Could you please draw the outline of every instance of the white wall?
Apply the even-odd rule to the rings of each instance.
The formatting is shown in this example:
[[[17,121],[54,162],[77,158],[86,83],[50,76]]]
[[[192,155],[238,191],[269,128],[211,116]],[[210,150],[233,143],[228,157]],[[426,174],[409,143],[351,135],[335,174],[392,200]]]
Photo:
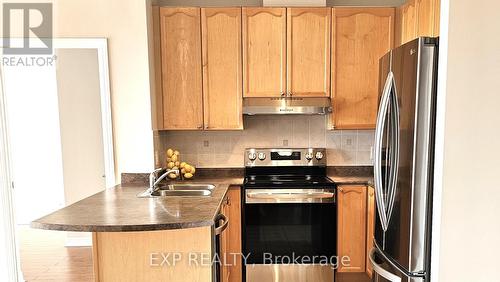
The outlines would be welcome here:
[[[500,10],[500,1],[484,0],[450,0],[446,87],[446,111],[444,115],[444,147],[443,156],[443,174],[439,269],[439,281],[448,282],[472,281],[477,282],[500,281],[499,265],[500,243],[500,189],[498,184],[500,173],[500,117],[499,113],[500,103],[500,18],[498,14]],[[445,50],[441,50],[441,55],[445,56]]]
[[[110,78],[115,158],[115,166],[118,179],[121,172],[147,172],[152,170],[154,164],[153,149],[153,138],[151,120],[148,50],[146,12],[146,0],[54,0],[54,29],[56,37],[108,37],[108,43]]]

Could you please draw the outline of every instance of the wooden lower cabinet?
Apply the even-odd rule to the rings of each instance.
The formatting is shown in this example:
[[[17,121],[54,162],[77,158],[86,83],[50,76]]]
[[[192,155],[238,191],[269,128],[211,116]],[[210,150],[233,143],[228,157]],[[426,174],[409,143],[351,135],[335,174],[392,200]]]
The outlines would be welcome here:
[[[338,235],[337,242],[339,260],[345,257],[349,257],[350,263],[344,265],[340,262],[338,272],[365,272],[366,260],[366,229],[367,207],[367,190],[365,185],[342,185],[338,187]]]
[[[228,191],[226,197],[222,206],[221,211],[227,218],[229,222],[227,228],[221,235],[221,253],[223,264],[221,267],[221,282],[238,282],[242,281],[242,263],[240,255],[242,251],[241,232],[241,191],[239,186],[231,186]]]
[[[375,208],[375,192],[374,187],[368,186],[367,205],[367,225],[366,248],[366,272],[369,277],[372,277],[373,270],[369,260],[369,254],[371,250],[374,246],[373,239],[374,241],[375,218],[376,214]]]
[[[192,265],[187,254],[194,253],[212,253],[212,235],[210,226],[203,227],[171,230],[135,232],[99,232],[93,233],[93,264],[95,281],[100,282],[172,281],[185,282],[199,282],[212,281],[212,267],[208,265]],[[163,264],[163,255],[181,253],[181,259],[174,266]]]

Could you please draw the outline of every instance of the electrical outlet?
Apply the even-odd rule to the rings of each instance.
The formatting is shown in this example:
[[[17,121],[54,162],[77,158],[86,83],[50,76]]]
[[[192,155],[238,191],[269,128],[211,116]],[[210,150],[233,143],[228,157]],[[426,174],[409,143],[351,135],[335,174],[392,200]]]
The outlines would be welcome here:
[[[353,139],[349,138],[347,139],[346,140],[346,144],[350,146],[352,145],[352,140]]]
[[[203,146],[205,147],[209,147],[209,141],[208,140],[204,140],[203,142]]]
[[[288,141],[289,140],[286,139],[282,140],[282,145],[285,147],[289,146],[288,145]]]

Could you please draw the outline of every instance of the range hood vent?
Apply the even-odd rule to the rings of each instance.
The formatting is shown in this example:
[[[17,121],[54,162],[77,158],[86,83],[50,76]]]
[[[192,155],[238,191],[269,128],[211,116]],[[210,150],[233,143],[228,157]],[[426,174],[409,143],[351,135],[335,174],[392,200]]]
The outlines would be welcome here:
[[[330,98],[290,97],[273,97],[271,98],[244,98],[243,103],[243,113],[246,115],[263,115],[286,114],[320,115],[324,115],[332,112],[331,102]]]

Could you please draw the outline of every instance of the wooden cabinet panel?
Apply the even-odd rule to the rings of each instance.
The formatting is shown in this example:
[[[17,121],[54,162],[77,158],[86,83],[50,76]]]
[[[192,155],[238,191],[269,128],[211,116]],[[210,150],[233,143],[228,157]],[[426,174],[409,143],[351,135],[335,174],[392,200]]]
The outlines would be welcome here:
[[[163,129],[178,129],[182,130],[197,129],[202,129],[203,125],[202,98],[201,46],[200,37],[200,8],[179,8],[161,7],[160,13],[162,76]]]
[[[332,116],[332,126],[337,129],[370,129],[375,127],[378,105],[378,99],[379,59],[389,51],[393,46],[394,18],[394,8],[333,8],[332,13],[332,99],[334,110]]]
[[[440,6],[440,0],[409,0],[407,3],[397,8],[396,13],[395,40],[397,46],[401,45],[418,37],[426,36],[431,37],[439,36]]]
[[[375,209],[375,191],[373,187],[369,186],[368,188],[367,213],[367,225],[366,258],[366,271],[370,278],[372,275],[373,270],[369,259],[369,254],[371,250],[374,246],[373,239],[374,241],[375,221],[376,212]]]
[[[440,7],[441,3],[440,0],[434,0],[434,32],[433,36],[437,37],[438,36],[440,35]]]
[[[366,187],[358,185],[346,185],[338,187],[338,251],[339,259],[347,255],[350,259],[350,266],[339,265],[338,272],[365,272],[366,255],[366,219],[367,203],[366,205],[367,194]]]
[[[435,36],[439,36],[439,10],[440,0],[416,0],[417,16],[418,27],[417,32],[417,37],[426,36],[431,37]]]
[[[232,186],[228,190],[225,203],[223,204],[222,211],[229,221],[227,229],[222,234],[221,243],[223,259],[225,252],[227,261],[222,268],[221,275],[221,281],[226,282],[242,282],[242,268],[241,257],[239,256],[234,257],[233,254],[240,254],[242,250],[241,241],[241,194],[240,187]]]
[[[243,83],[244,87],[243,94],[244,97],[278,97],[286,91],[286,8],[244,7],[242,11],[243,59]]]
[[[434,4],[435,0],[416,0],[417,14],[417,24],[418,22],[417,35],[418,37],[425,36],[429,36],[429,37],[434,35],[434,19],[435,13],[434,8],[435,10]]]
[[[415,0],[410,0],[401,7],[401,45],[416,38],[417,36],[418,25],[417,10]]]
[[[242,94],[241,73],[242,69],[241,56],[241,8],[202,8],[201,11],[203,66],[203,96],[205,129],[213,130],[222,129],[243,129],[242,102]]]
[[[287,8],[287,91],[291,93],[295,96],[330,96],[330,28],[331,12],[330,8]]]

